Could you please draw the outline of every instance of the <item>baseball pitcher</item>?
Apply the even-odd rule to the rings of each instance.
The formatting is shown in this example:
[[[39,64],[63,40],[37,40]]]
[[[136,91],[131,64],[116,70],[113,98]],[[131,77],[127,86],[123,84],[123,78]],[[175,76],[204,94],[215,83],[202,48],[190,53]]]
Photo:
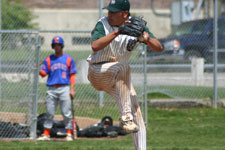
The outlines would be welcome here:
[[[108,15],[100,19],[97,23],[95,27],[92,32],[92,44],[91,44],[93,52],[87,59],[89,63],[88,78],[93,87],[100,91],[104,91],[108,93],[114,97],[118,104],[119,109],[120,113],[120,126],[128,133],[132,134],[135,150],[146,150],[146,130],[138,102],[135,90],[131,82],[130,68],[128,62],[130,56],[133,49],[137,42],[142,42],[148,45],[154,51],[158,52],[162,51],[162,47],[159,41],[155,37],[149,30],[146,26],[147,22],[140,18],[135,17],[131,17],[129,12],[130,8],[129,0],[111,0],[108,6],[104,8],[108,10]]]

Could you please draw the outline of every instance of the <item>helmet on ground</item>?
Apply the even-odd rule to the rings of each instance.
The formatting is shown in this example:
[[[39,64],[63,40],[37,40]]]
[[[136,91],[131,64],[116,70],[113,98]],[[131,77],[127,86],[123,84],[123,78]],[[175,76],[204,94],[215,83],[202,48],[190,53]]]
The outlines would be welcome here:
[[[52,48],[54,48],[54,44],[61,44],[63,49],[64,47],[64,43],[63,38],[59,36],[55,36],[52,40],[52,45],[51,43]]]
[[[113,126],[113,120],[110,116],[107,116],[103,117],[101,121],[102,125],[107,126]]]

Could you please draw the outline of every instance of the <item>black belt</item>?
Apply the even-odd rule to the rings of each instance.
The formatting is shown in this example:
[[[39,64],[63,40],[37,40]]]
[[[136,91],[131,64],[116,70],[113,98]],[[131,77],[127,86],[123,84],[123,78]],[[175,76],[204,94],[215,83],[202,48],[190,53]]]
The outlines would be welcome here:
[[[110,63],[110,61],[102,61],[104,62],[93,63],[96,64],[101,64]]]

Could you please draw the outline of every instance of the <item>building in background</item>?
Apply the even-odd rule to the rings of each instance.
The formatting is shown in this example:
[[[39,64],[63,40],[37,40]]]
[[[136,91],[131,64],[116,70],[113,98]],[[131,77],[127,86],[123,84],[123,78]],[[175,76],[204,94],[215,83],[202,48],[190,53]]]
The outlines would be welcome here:
[[[38,23],[41,30],[92,30],[94,26],[96,21],[99,17],[99,4],[100,0],[91,0],[87,1],[81,0],[68,0],[64,1],[58,0],[38,0],[40,1],[32,0],[21,0],[22,3],[30,8],[38,18],[34,21]],[[201,6],[201,11],[198,18],[209,17],[213,15],[213,2],[210,0],[143,0],[139,1],[135,0],[131,0],[131,12],[137,16],[143,16],[148,23],[148,27],[154,32],[157,37],[163,37],[167,35],[171,32],[171,15],[173,12],[171,9],[173,3],[181,2],[193,2],[193,11],[194,13],[200,4]],[[225,0],[221,0],[219,5],[221,14],[225,9]],[[103,0],[105,6],[110,0]],[[106,11],[103,12],[106,13]]]
[[[205,18],[213,16],[213,0],[130,0],[131,4],[131,14],[137,16],[141,16],[148,22],[147,25],[151,31],[155,34],[157,38],[161,38],[169,35],[174,28],[181,23],[193,19]],[[90,0],[86,1],[82,0],[68,0],[64,1],[60,0],[21,0],[22,3],[32,10],[32,12],[38,17],[33,21],[39,25],[39,30],[62,30],[91,31],[94,27],[96,22],[99,18],[99,6],[100,0]],[[221,0],[219,6],[219,15],[225,10],[225,0]],[[68,40],[65,41],[75,41],[69,37],[64,37]],[[110,0],[103,0],[105,6]],[[45,41],[50,41],[50,37],[49,40],[46,36]],[[108,13],[105,9],[102,13]],[[182,6],[179,4],[183,4]],[[44,43],[47,44],[47,42]],[[48,47],[48,45],[45,46]]]

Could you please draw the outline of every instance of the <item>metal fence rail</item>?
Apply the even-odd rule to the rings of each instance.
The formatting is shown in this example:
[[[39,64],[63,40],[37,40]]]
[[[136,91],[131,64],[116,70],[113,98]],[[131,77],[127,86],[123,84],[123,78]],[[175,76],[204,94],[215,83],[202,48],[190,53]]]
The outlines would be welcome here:
[[[146,68],[154,69],[153,68],[161,69],[163,68],[172,69],[191,69],[192,65],[193,64],[148,64],[147,63]],[[137,64],[135,65],[133,64],[132,63],[131,68],[138,69],[143,68],[143,65],[141,64]],[[204,69],[213,69],[214,67],[214,65],[212,64],[205,64],[204,67]],[[218,64],[217,67],[219,69],[225,68],[225,64]]]

